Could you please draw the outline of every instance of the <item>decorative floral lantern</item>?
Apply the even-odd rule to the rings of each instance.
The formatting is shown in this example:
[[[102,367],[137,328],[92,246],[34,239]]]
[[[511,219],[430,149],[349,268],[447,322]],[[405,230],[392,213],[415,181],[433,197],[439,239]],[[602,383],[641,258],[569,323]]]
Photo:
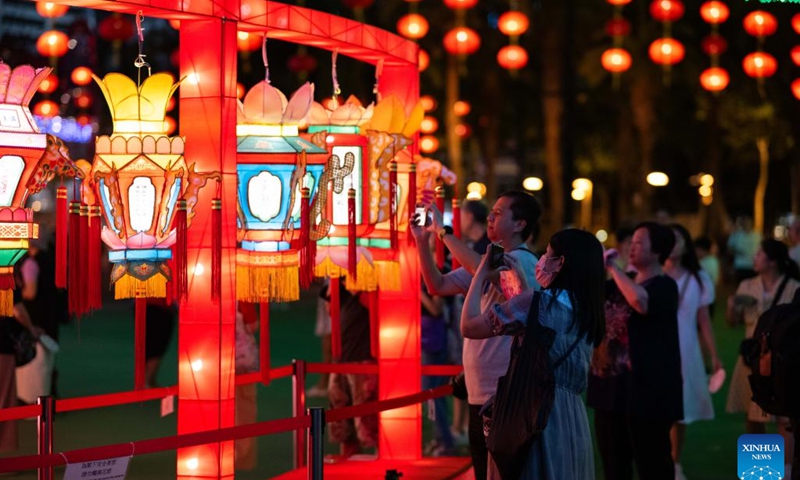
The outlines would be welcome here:
[[[169,137],[166,133],[165,113],[169,99],[178,87],[170,73],[160,73],[150,76],[139,87],[128,77],[118,73],[110,73],[103,79],[95,78],[103,93],[110,108],[114,127],[112,135],[97,137],[92,174],[105,224],[100,238],[110,248],[109,259],[112,264],[111,282],[115,287],[115,298],[167,297],[167,281],[171,279],[171,271],[166,262],[172,258],[171,248],[180,232],[173,228],[178,202],[181,198],[186,201],[186,229],[191,225],[198,193],[210,177],[219,179],[219,174],[198,173],[184,159],[184,139],[180,137]]]
[[[314,87],[307,82],[287,101],[283,93],[273,87],[265,80],[253,86],[239,107],[239,118],[237,126],[237,161],[239,209],[238,230],[241,247],[237,252],[237,300],[255,303],[275,301],[281,302],[298,300],[300,287],[309,287],[314,264],[313,250],[309,237],[309,199],[318,186],[328,156],[326,150],[299,136],[298,126],[306,117],[313,101]]]

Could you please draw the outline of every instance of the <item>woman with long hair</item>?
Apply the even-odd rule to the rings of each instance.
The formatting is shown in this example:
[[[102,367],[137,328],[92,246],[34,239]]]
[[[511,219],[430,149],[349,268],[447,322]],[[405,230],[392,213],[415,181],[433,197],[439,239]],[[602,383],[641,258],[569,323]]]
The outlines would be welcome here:
[[[566,355],[564,362],[553,371],[556,385],[554,402],[544,431],[532,446],[523,469],[522,479],[544,479],[551,480],[568,478],[592,480],[595,473],[591,438],[586,411],[581,396],[586,387],[588,370],[593,348],[603,337],[605,328],[603,308],[605,272],[602,246],[591,233],[569,228],[553,235],[545,253],[536,265],[536,278],[542,290],[539,305],[538,318],[541,324],[555,331],[555,339],[549,354],[552,362]],[[476,271],[462,310],[461,330],[465,338],[485,338],[496,335],[517,335],[524,332],[534,294],[534,290],[523,284],[523,292],[502,304],[496,304],[481,314],[480,297],[485,285],[495,277],[496,272],[490,268],[487,253]],[[488,478],[500,478],[496,468],[490,461]],[[507,263],[516,270],[514,263],[505,257]]]
[[[715,417],[701,348],[709,353],[714,373],[723,367],[718,356],[710,320],[709,307],[714,302],[715,294],[713,283],[708,275],[701,268],[691,236],[684,226],[677,224],[671,224],[676,241],[672,251],[664,266],[664,270],[677,284],[679,293],[678,316],[678,327],[683,385],[683,397],[684,419],[675,423],[671,430],[672,457],[675,464],[675,479],[685,480],[680,461],[687,425],[698,420],[710,420]]]

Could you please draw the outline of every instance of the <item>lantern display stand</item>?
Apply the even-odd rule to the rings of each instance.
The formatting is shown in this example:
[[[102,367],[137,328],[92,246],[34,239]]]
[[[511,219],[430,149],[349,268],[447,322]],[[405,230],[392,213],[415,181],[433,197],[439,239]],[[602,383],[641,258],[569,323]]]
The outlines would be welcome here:
[[[373,321],[377,328],[373,346],[380,380],[378,396],[380,402],[418,394],[421,382],[419,309],[407,306],[420,304],[420,278],[415,247],[406,228],[409,209],[416,200],[415,143],[423,112],[419,106],[418,45],[377,28],[314,10],[263,0],[218,0],[174,3],[143,0],[56,0],[56,4],[102,9],[180,21],[180,137],[168,137],[155,124],[162,123],[160,103],[175,91],[177,83],[155,74],[139,84],[114,73],[99,82],[112,109],[121,108],[124,95],[115,95],[111,82],[139,99],[157,97],[155,113],[128,119],[115,114],[115,134],[98,140],[97,156],[90,172],[106,227],[102,236],[116,257],[116,290],[118,298],[167,295],[172,243],[185,243],[186,292],[176,298],[180,303],[178,343],[178,434],[182,437],[198,432],[228,431],[234,424],[234,328],[237,292],[237,255],[248,247],[258,247],[244,240],[292,243],[297,237],[247,239],[240,230],[256,225],[256,212],[242,224],[238,206],[241,198],[240,178],[247,165],[278,165],[276,159],[267,160],[254,148],[249,153],[237,132],[236,61],[237,30],[265,33],[267,37],[325,49],[374,65],[381,74],[372,118],[351,134],[360,136],[364,182],[360,187],[351,181],[347,194],[348,215],[355,209],[351,191],[362,200],[361,225],[356,225],[357,242],[352,235],[353,221],[348,220],[348,255],[359,245],[376,258],[372,274],[375,284]],[[421,404],[400,403],[380,413],[377,469],[394,462],[437,462],[421,458]],[[232,437],[207,435],[208,444],[178,443],[177,478],[234,478]],[[296,163],[302,156],[313,181],[321,152],[308,146],[288,153]],[[324,189],[323,168],[318,185],[302,183],[301,200],[313,201]],[[178,238],[179,199],[187,202],[185,238]],[[118,128],[135,119],[150,127],[128,130]],[[360,272],[348,258],[347,277],[357,281]],[[388,262],[384,276],[374,271],[380,260]],[[201,189],[210,179],[217,179],[218,187]],[[451,461],[462,469],[470,460]],[[294,216],[292,210],[282,204],[282,213]],[[292,188],[283,194],[291,200],[296,192]],[[376,161],[384,168],[375,171]]]

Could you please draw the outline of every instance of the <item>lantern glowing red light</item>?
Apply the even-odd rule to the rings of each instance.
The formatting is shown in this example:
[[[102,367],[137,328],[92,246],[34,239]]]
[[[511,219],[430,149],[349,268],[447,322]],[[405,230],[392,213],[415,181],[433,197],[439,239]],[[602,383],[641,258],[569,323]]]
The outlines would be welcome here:
[[[457,136],[462,139],[466,139],[470,137],[472,133],[472,130],[470,126],[465,124],[458,124],[454,130]]]
[[[59,108],[58,104],[53,101],[49,100],[44,100],[37,103],[34,107],[32,113],[39,116],[47,118],[55,116],[59,113]]]
[[[744,18],[743,23],[744,29],[749,35],[758,37],[765,36],[769,36],[773,34],[777,31],[777,20],[773,15],[765,11],[753,11]]]
[[[261,48],[263,39],[262,37],[256,34],[243,31],[239,31],[237,34],[237,47],[240,52],[249,52],[257,50]]]
[[[478,0],[444,0],[444,4],[449,8],[454,9],[468,9],[473,7],[478,4]]]
[[[792,92],[796,99],[800,100],[800,78],[794,80],[791,84],[791,88]]]
[[[173,134],[175,132],[177,125],[175,119],[169,116],[165,116],[164,119],[164,125],[166,130],[166,134],[169,136]]]
[[[420,131],[424,134],[431,134],[435,132],[438,128],[439,124],[438,120],[434,117],[430,116],[425,116],[422,121],[420,125]]]
[[[246,90],[243,84],[239,83],[237,83],[237,98],[240,99],[244,98],[244,96],[246,92]]]
[[[178,20],[169,20],[169,24],[172,28],[176,30],[180,30],[180,21]]]
[[[683,3],[679,0],[654,0],[650,6],[650,15],[656,20],[662,22],[673,22],[679,20],[683,15],[685,11]]]
[[[449,31],[445,36],[443,41],[445,49],[451,54],[471,54],[478,50],[480,46],[480,36],[473,30],[466,27],[458,27]]]
[[[36,45],[37,51],[42,55],[48,57],[62,57],[68,50],[68,39],[67,35],[59,31],[51,30],[43,33],[38,39]]]
[[[800,45],[797,45],[790,50],[791,57],[796,66],[800,66]]]
[[[728,44],[725,38],[716,33],[712,33],[704,38],[701,42],[701,49],[708,55],[719,55],[723,53],[727,50]]]
[[[797,34],[800,34],[800,13],[798,13],[793,16],[791,20],[791,23],[794,30]]]
[[[421,72],[425,71],[428,67],[430,63],[430,57],[428,53],[423,49],[419,49],[418,56],[418,70]]]
[[[729,75],[725,69],[718,67],[712,67],[703,71],[700,77],[700,82],[703,88],[712,92],[717,92],[725,89],[729,83]]]
[[[38,2],[36,6],[36,10],[39,15],[46,18],[57,18],[61,17],[67,13],[69,6],[54,3],[50,2]]]
[[[71,79],[74,84],[80,86],[88,85],[92,80],[92,72],[89,68],[81,66],[74,69],[71,74]]]
[[[631,25],[626,19],[622,18],[613,18],[606,23],[605,28],[606,33],[610,36],[622,36],[626,35],[630,33]]]
[[[76,106],[82,109],[86,109],[90,107],[93,101],[92,96],[87,93],[83,93],[74,97],[74,101]]]
[[[627,71],[630,67],[632,63],[631,55],[625,50],[620,48],[611,48],[604,52],[601,58],[601,64],[608,72],[617,73]]]
[[[700,13],[703,20],[708,23],[713,24],[720,24],[725,22],[729,17],[730,11],[727,5],[723,2],[715,0],[709,1],[702,4],[700,8]]]
[[[46,94],[53,93],[58,87],[59,82],[58,78],[55,74],[51,73],[40,83],[38,89],[39,91]]]
[[[435,99],[430,95],[425,95],[419,98],[420,104],[425,112],[429,112],[436,109],[437,103]]]
[[[115,13],[110,16],[105,18],[98,26],[98,33],[103,40],[112,41],[126,41],[134,35],[135,31],[135,27],[133,23],[118,13]]]
[[[92,120],[91,116],[87,114],[81,114],[76,117],[76,121],[81,125],[87,125],[91,124]]]
[[[607,3],[612,4],[610,5],[620,6],[628,4],[633,0],[607,0]]]
[[[674,65],[680,62],[684,57],[685,53],[685,49],[680,42],[672,38],[660,38],[651,43],[649,50],[649,56],[653,62],[662,65]]]
[[[515,36],[523,34],[529,27],[529,19],[527,15],[518,11],[510,11],[502,14],[498,20],[498,29],[504,34],[510,36]]]
[[[764,52],[754,52],[746,56],[743,61],[743,69],[747,75],[753,78],[768,78],[775,74],[777,67],[777,60],[771,55]]]
[[[398,21],[396,27],[399,34],[410,39],[422,39],[428,32],[429,28],[429,24],[425,17],[419,14],[412,13],[403,16]]]
[[[505,69],[514,70],[523,68],[528,63],[528,54],[524,48],[518,45],[509,45],[500,49],[497,55],[498,64]]]
[[[432,153],[439,149],[439,141],[436,137],[432,136],[424,136],[420,138],[420,150],[424,153]]]
[[[453,103],[453,110],[456,116],[462,117],[468,115],[471,110],[471,106],[469,102],[460,100]]]

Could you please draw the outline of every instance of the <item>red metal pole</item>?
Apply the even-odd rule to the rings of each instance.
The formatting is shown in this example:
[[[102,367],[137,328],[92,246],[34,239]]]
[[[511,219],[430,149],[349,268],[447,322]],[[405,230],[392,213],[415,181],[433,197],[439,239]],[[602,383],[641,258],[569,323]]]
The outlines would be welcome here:
[[[303,360],[293,360],[293,417],[299,417],[306,414],[305,403],[305,392],[306,362]],[[306,433],[304,430],[295,430],[293,433],[295,449],[294,450],[294,469],[301,468],[306,465],[306,447],[305,449]]]
[[[55,408],[55,402],[53,396],[39,396],[37,402],[42,408],[37,420],[37,425],[38,447],[37,451],[39,455],[47,455],[53,453],[53,427]],[[54,480],[54,475],[53,466],[39,468],[38,473],[38,480]]]

